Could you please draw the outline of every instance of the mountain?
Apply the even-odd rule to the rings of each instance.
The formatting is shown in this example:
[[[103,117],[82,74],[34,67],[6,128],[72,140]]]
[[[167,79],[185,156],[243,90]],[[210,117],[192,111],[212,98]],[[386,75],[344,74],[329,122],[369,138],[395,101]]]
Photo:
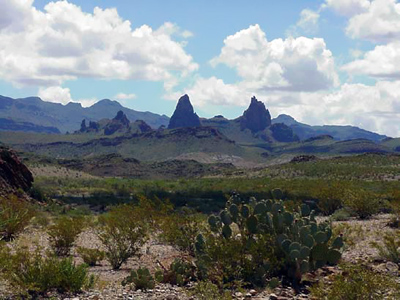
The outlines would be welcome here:
[[[172,129],[186,127],[196,127],[201,126],[199,117],[194,111],[193,107],[187,94],[184,94],[179,100],[175,110],[169,122],[168,129]]]
[[[313,126],[301,123],[297,121],[292,117],[288,115],[283,114],[272,120],[272,123],[275,124],[282,123],[290,127],[297,136],[302,140],[304,140],[321,135],[330,135],[336,140],[342,141],[346,140],[357,139],[365,139],[373,141],[378,142],[386,138],[386,136],[382,135],[372,132],[353,126],[326,125],[320,126]]]
[[[87,126],[85,118],[81,123],[81,127],[79,131],[75,131],[74,134],[79,134],[88,133],[100,135],[108,136],[112,135],[116,133],[123,134],[139,134],[151,131],[153,130],[148,124],[141,120],[137,120],[133,123],[130,122],[126,116],[123,111],[118,111],[116,116],[112,119],[104,119],[97,122],[93,121],[89,121],[89,123]]]
[[[248,145],[261,143],[286,142],[291,142],[298,141],[298,137],[293,133],[292,129],[284,124],[271,124],[271,117],[263,102],[259,101],[254,97],[252,97],[248,109],[244,111],[243,115],[233,120],[229,120],[220,115],[210,119],[201,119],[202,125],[216,128],[228,138],[240,144]]]
[[[5,119],[10,121],[12,125],[8,125],[8,127],[18,131],[52,132],[55,133],[59,130],[61,132],[72,132],[78,130],[83,119],[89,121],[96,121],[107,118],[110,119],[114,117],[118,111],[122,111],[130,121],[142,120],[154,128],[167,125],[169,121],[168,117],[164,115],[160,115],[149,112],[139,112],[122,106],[119,102],[106,99],[100,101],[90,107],[84,108],[78,103],[69,103],[65,105],[57,103],[46,102],[37,97],[33,97],[18,99],[13,99],[8,97],[0,96],[0,119]],[[7,130],[7,126],[3,125],[3,130]],[[0,131],[2,127],[0,121]]]
[[[265,107],[264,102],[258,101],[254,95],[251,99],[250,105],[246,111],[244,111],[243,115],[240,121],[241,129],[249,129],[253,133],[261,131],[265,129],[271,125],[271,117],[269,111]]]

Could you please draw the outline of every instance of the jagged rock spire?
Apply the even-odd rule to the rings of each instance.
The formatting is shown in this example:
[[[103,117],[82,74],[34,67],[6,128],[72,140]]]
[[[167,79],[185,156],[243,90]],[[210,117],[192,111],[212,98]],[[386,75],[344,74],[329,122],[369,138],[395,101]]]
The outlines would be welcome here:
[[[241,130],[247,129],[245,128],[250,129],[253,133],[261,131],[271,125],[271,117],[269,111],[265,107],[263,102],[257,100],[255,96],[252,96],[250,105],[244,113],[241,119]]]
[[[200,120],[198,116],[194,111],[193,107],[187,94],[184,94],[179,100],[175,110],[170,120],[168,127],[170,129],[184,127],[196,127],[201,126]]]

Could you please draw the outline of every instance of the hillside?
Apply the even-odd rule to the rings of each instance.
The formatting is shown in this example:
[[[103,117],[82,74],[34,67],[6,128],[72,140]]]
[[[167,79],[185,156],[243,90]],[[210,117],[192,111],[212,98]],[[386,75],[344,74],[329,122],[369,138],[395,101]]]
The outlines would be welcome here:
[[[301,123],[297,121],[291,116],[283,114],[272,120],[272,124],[282,123],[290,127],[298,137],[302,140],[304,140],[321,135],[328,135],[332,136],[336,140],[341,140],[339,141],[354,139],[366,139],[377,142],[383,140],[387,136],[382,135],[372,132],[353,126],[326,125],[320,126],[313,126]]]
[[[0,96],[0,119],[6,119],[18,124],[22,122],[32,124],[28,127],[18,126],[11,127],[4,122],[0,122],[0,130],[7,130],[45,132],[51,131],[56,134],[57,130],[64,133],[68,131],[72,132],[80,128],[80,125],[83,119],[90,121],[96,121],[107,118],[112,118],[116,115],[118,111],[123,111],[130,121],[142,120],[154,128],[168,124],[169,118],[163,114],[162,116],[149,112],[140,112],[123,107],[119,102],[106,99],[100,101],[90,107],[85,108],[77,103],[71,103],[64,105],[56,103],[46,102],[37,97],[33,97],[18,99],[13,99],[8,97]],[[43,130],[44,126],[54,128],[51,130]]]

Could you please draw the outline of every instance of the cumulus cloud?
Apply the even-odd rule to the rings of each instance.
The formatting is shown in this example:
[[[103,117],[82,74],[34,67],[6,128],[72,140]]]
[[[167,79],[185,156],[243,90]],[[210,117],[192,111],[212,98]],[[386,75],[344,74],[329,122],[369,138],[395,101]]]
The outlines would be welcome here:
[[[224,45],[219,56],[211,60],[211,64],[215,66],[219,64],[224,64],[234,69],[247,85],[252,87],[255,91],[260,90],[276,90],[309,91],[324,89],[339,85],[338,75],[335,70],[334,61],[331,51],[328,50],[323,39],[317,38],[312,39],[303,37],[295,38],[290,37],[286,39],[276,39],[269,42],[266,38],[265,34],[257,24],[227,37],[224,41]]]
[[[360,59],[358,59],[347,64],[342,67],[343,70],[348,72],[351,74],[360,74],[367,75],[372,77],[381,78],[400,79],[400,42],[394,42],[386,45],[377,46],[372,50],[368,52]]]
[[[155,81],[166,81],[189,74],[197,69],[198,65],[194,63],[192,57],[186,53],[181,43],[174,40],[173,35],[179,34],[186,37],[191,34],[168,22],[156,30],[146,25],[132,29],[130,22],[121,18],[116,9],[103,9],[96,7],[92,13],[84,13],[80,7],[67,1],[49,2],[41,12],[32,6],[32,0],[0,0],[2,11],[0,18],[0,78],[18,85],[56,86],[67,80],[85,77],[104,79],[137,79]]]
[[[131,94],[119,93],[113,97],[117,100],[131,100],[136,98],[136,95],[132,93]]]
[[[386,42],[395,41],[400,38],[400,4],[395,0],[375,0],[370,3],[367,10],[352,17],[349,21],[346,32],[350,37],[363,39],[375,42]]]
[[[368,0],[326,0],[326,2],[322,5],[322,9],[328,8],[332,10],[336,13],[343,16],[350,17],[367,11],[370,6],[370,1]]]
[[[50,86],[52,87],[43,88],[43,87],[39,89],[38,96],[39,97],[43,100],[49,102],[55,103],[59,103],[65,105],[71,102],[75,103],[79,103],[84,107],[88,107],[94,104],[99,100],[95,98],[85,99],[73,100],[71,96],[71,92],[69,88],[63,88],[59,86]]]

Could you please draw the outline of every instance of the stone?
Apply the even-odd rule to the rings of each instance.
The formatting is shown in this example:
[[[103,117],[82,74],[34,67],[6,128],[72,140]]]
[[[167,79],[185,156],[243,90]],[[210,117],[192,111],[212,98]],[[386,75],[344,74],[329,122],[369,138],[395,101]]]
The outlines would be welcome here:
[[[252,295],[250,296],[254,296],[257,295],[257,291],[253,289],[252,289],[248,292]]]
[[[272,300],[278,300],[278,296],[275,294],[273,293],[269,295],[269,299]]]
[[[200,120],[198,116],[194,111],[193,107],[190,101],[189,96],[185,94],[179,100],[175,110],[169,122],[168,129],[180,128],[185,127],[197,127],[201,126]]]

